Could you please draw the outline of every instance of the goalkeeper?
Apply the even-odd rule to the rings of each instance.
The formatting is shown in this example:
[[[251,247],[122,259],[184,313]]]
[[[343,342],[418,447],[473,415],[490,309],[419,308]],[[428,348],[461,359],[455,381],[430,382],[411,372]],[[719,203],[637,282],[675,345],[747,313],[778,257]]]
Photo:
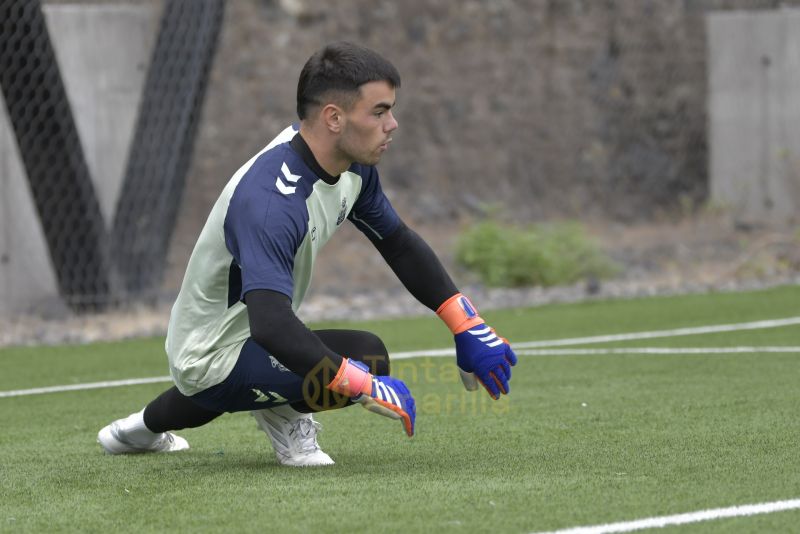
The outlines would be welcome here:
[[[383,193],[375,166],[390,144],[397,123],[392,112],[401,78],[393,65],[376,53],[357,45],[337,41],[316,52],[302,68],[297,87],[298,124],[290,126],[238,170],[224,188],[213,207],[189,260],[182,286],[171,313],[166,343],[171,376],[176,384],[133,415],[115,421],[100,430],[97,440],[108,454],[187,450],[188,442],[171,431],[202,426],[226,412],[250,411],[273,445],[280,464],[304,467],[334,463],[318,444],[313,412],[359,404],[378,414],[399,419],[407,436],[413,436],[416,411],[413,397],[403,382],[391,377],[387,350],[381,340],[372,333],[348,330],[311,331],[294,315],[308,290],[316,254],[346,218],[366,235],[414,298],[436,312],[454,334],[458,364],[466,389],[477,389],[479,382],[494,399],[509,392],[509,381],[516,358],[507,341],[485,324],[467,297],[461,295],[430,247],[402,222]]]

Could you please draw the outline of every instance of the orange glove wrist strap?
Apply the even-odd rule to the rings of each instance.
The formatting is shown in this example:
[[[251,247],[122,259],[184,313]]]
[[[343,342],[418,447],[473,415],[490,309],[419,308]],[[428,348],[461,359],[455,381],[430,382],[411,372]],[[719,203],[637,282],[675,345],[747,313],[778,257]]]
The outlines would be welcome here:
[[[457,293],[444,302],[436,311],[437,315],[444,321],[453,334],[458,334],[484,322],[478,314],[476,309],[469,299],[461,293]]]
[[[355,397],[362,394],[371,395],[372,391],[372,375],[368,372],[351,363],[349,359],[344,358],[342,363],[337,373],[333,379],[326,387],[330,390],[348,397]]]

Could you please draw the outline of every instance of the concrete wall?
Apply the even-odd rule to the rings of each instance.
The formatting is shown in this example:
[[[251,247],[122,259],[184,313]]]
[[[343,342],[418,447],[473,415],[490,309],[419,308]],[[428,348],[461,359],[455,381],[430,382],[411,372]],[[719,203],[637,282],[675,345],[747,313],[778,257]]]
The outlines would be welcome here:
[[[775,11],[711,13],[707,17],[709,66],[709,105],[710,195],[713,203],[730,208],[739,221],[750,224],[787,222],[800,216],[800,9],[783,8]]]
[[[41,226],[38,220],[14,135],[6,113],[5,102],[0,94],[0,190],[0,312],[19,311],[29,308],[32,304],[54,299],[57,295],[56,282]]]
[[[158,24],[158,8],[153,5],[47,5],[44,9],[50,35],[104,218],[110,223],[120,188],[145,75]],[[0,312],[53,311],[61,307],[52,266],[4,103],[0,109]]]

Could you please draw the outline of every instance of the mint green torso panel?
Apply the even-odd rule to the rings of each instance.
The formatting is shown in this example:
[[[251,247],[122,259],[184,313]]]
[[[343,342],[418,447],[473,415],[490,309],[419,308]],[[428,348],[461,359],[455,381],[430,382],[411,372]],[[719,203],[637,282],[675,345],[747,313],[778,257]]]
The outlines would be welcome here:
[[[348,216],[362,193],[363,176],[354,170],[371,168],[353,166],[333,186],[319,179],[288,144],[297,131],[291,126],[235,173],[214,205],[192,253],[178,297],[172,309],[166,343],[171,374],[179,390],[188,396],[223,382],[235,365],[241,347],[250,336],[247,307],[240,299],[251,289],[268,289],[281,292],[291,297],[293,310],[298,310],[310,285],[314,264],[319,251]],[[376,183],[377,190],[386,205],[385,199]]]

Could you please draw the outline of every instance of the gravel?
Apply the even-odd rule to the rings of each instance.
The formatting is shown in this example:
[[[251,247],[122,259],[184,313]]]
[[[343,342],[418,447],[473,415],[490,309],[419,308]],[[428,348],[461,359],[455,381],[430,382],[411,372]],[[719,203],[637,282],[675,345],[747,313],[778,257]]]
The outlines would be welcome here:
[[[479,286],[468,286],[461,289],[482,310],[538,306],[554,303],[567,303],[603,299],[634,298],[710,292],[755,290],[789,284],[800,285],[800,272],[766,278],[735,279],[716,283],[699,283],[670,277],[617,280],[604,282],[590,281],[569,286],[547,288],[491,289]],[[168,321],[170,305],[151,307],[134,307],[101,314],[91,314],[48,319],[38,316],[0,317],[0,346],[21,346],[87,343],[164,335]],[[299,313],[300,318],[308,323],[326,320],[360,320],[428,315],[432,317],[432,313],[403,290],[360,292],[349,296],[317,295],[307,299]]]

